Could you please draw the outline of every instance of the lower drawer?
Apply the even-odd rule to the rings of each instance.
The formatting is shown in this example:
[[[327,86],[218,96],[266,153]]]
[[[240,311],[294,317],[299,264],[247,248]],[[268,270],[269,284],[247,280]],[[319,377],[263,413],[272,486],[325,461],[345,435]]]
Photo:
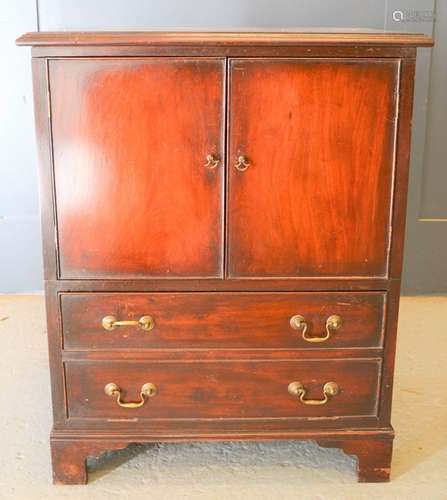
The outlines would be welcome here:
[[[231,361],[158,362],[136,361],[74,361],[65,363],[68,418],[131,419],[262,418],[376,416],[377,408],[381,360],[377,359],[345,360],[261,361]],[[143,385],[148,392],[141,395]]]

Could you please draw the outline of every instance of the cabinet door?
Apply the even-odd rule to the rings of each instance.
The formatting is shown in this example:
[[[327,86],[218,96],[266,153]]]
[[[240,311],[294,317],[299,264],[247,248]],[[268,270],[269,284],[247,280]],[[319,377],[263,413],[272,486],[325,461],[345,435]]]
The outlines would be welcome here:
[[[310,277],[385,276],[387,272],[394,159],[394,147],[397,111],[398,60],[298,59],[258,60],[231,60],[230,120],[228,229],[228,275],[234,277]],[[240,171],[235,166],[240,156],[244,156],[239,164]]]
[[[57,216],[60,274],[62,278],[120,278],[221,277],[223,266],[223,147],[224,61],[217,59],[177,59],[169,58],[117,59],[96,59],[53,60],[49,62],[56,204]],[[206,158],[212,154],[219,162]]]

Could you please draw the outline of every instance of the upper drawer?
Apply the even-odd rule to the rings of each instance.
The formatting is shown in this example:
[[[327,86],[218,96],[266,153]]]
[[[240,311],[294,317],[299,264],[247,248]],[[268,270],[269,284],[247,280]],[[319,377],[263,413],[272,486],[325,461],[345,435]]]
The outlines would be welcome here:
[[[288,348],[307,348],[378,347],[382,345],[385,296],[384,292],[304,293],[195,293],[70,293],[61,295],[64,348],[69,350],[129,348],[136,349],[151,349]],[[136,323],[120,325],[122,321]]]

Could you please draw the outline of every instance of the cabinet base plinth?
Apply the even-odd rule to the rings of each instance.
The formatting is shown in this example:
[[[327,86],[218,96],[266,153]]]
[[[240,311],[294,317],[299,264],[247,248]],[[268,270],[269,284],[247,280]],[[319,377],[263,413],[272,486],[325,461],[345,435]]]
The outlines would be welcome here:
[[[123,449],[132,443],[144,443],[186,441],[230,441],[287,439],[306,440],[315,440],[321,447],[339,448],[347,454],[357,457],[358,482],[389,482],[394,432],[389,428],[377,432],[371,431],[364,433],[360,431],[353,431],[350,435],[343,432],[323,432],[294,433],[290,435],[283,433],[263,435],[262,434],[202,436],[198,435],[186,436],[138,436],[100,435],[76,436],[53,433],[51,439],[53,478],[54,484],[86,484],[88,479],[86,460],[89,457],[96,457],[108,451]]]
[[[392,456],[393,439],[362,438],[360,439],[354,439],[335,441],[326,440],[318,441],[319,445],[324,447],[339,448],[349,455],[353,455],[357,457],[357,474],[359,482],[389,482]]]
[[[73,440],[55,440],[51,439],[51,448],[53,479],[53,484],[73,485],[86,484],[88,479],[86,459],[89,457],[97,457],[106,451],[122,449],[127,447],[129,443],[118,441],[95,441],[87,440],[83,441],[79,439]]]

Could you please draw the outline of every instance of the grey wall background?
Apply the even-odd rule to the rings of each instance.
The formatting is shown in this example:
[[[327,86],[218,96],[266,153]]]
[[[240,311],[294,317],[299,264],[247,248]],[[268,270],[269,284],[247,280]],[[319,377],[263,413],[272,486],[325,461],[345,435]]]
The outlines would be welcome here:
[[[421,49],[419,55],[414,112],[413,149],[404,274],[404,291],[408,293],[424,293],[447,292],[447,264],[444,258],[447,248],[447,177],[445,163],[447,155],[447,71],[445,62],[447,58],[447,3],[443,0],[311,0],[167,0],[154,3],[143,0],[0,0],[0,51],[3,73],[0,96],[1,115],[0,124],[0,237],[0,293],[22,293],[42,290],[41,247],[38,208],[36,151],[34,138],[30,60],[29,50],[15,47],[14,39],[25,31],[92,30],[186,28],[204,29],[223,28],[267,28],[308,27],[369,28],[432,33],[434,29],[437,46],[432,53],[427,49]],[[436,24],[433,15],[436,11]]]

